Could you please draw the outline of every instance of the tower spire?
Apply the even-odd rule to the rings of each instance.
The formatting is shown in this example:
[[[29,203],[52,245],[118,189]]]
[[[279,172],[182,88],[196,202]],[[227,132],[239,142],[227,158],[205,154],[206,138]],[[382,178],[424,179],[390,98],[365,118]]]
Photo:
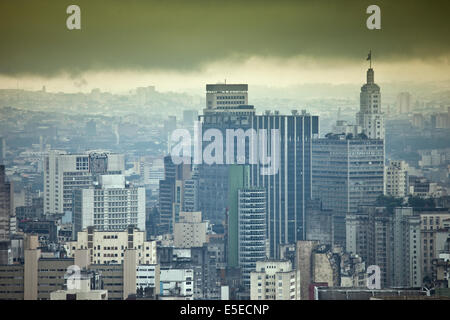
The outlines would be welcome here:
[[[370,49],[368,56],[366,60],[369,60],[370,66],[371,69],[372,56],[371,55],[371,51]]]

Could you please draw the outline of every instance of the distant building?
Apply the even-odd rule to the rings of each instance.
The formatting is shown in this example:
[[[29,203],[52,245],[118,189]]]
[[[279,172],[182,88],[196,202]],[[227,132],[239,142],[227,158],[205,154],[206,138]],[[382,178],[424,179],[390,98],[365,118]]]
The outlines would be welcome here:
[[[422,253],[422,259],[421,264],[423,277],[430,279],[435,271],[432,261],[439,258],[439,254],[445,252],[446,246],[450,237],[450,211],[446,208],[436,208],[426,209],[424,208],[420,209],[416,208],[415,211],[420,216],[421,242],[422,240],[421,248],[423,248]]]
[[[100,175],[98,184],[87,188],[80,188],[73,191],[73,227],[74,232],[73,236],[76,237],[76,233],[88,227],[92,226],[99,230],[116,231],[125,230],[130,226],[134,226],[145,232],[145,188],[141,187],[133,187],[126,183],[124,175]]]
[[[398,94],[397,99],[397,109],[398,113],[403,114],[411,112],[411,94],[408,92],[402,92]]]
[[[356,288],[326,287],[318,286],[314,288],[314,300],[363,300],[384,299],[389,298],[401,300],[417,300],[426,295],[426,293],[419,288],[407,288],[401,289],[397,288],[391,289],[378,289]]]
[[[357,124],[362,127],[363,131],[369,139],[379,139],[384,140],[385,134],[384,115],[381,109],[381,98],[380,87],[374,83],[374,70],[370,67],[367,72],[367,83],[361,87],[360,100],[360,110],[356,115]]]
[[[290,261],[276,260],[268,260],[266,261],[260,261],[256,262],[256,271],[251,271],[250,300],[300,300],[300,272],[293,269]]]
[[[79,274],[76,279],[77,283],[75,288],[69,288],[67,289],[54,291],[50,293],[50,300],[108,300],[108,291],[97,288],[94,284],[95,282],[95,276],[85,272]],[[66,279],[66,286],[67,288],[67,283],[71,280]]]
[[[238,260],[242,275],[242,283],[247,289],[250,289],[250,273],[255,270],[257,261],[262,261],[266,259],[266,190],[263,188],[244,188],[238,190]]]
[[[202,221],[202,216],[201,212],[180,212],[179,221],[174,223],[174,243],[175,247],[184,248],[198,247],[202,247],[207,241],[207,237],[206,235],[207,231],[208,223]]]
[[[72,211],[72,191],[78,189],[89,188],[96,179],[99,174],[123,174],[125,169],[124,164],[124,155],[92,152],[84,154],[71,154],[61,151],[51,150],[45,158],[44,163],[44,214],[63,214],[67,211]]]
[[[165,175],[164,180],[159,180],[159,204],[160,220],[159,233],[173,233],[174,223],[178,222],[179,218],[179,213],[183,210],[185,181],[192,178],[192,165],[184,163],[177,165],[173,163],[171,156],[166,156],[164,159],[164,169]]]
[[[381,275],[381,287],[384,288],[391,286],[392,282],[393,265],[392,216],[385,207],[361,206],[357,212],[347,215],[346,222],[346,251],[361,256],[368,266],[372,265],[376,265],[380,267]]]
[[[121,264],[124,260],[124,253],[126,249],[135,249],[137,252],[136,259],[138,264],[157,264],[156,241],[145,241],[145,232],[134,228],[130,228],[123,231],[100,231],[91,227],[78,233],[77,241],[67,242],[64,246],[68,257],[73,257],[76,250],[89,249],[89,264]]]
[[[385,167],[385,195],[401,198],[408,196],[409,192],[408,164],[404,161],[393,161],[391,160],[388,166]]]
[[[409,208],[395,208],[393,217],[392,226],[393,230],[392,234],[393,238],[393,273],[392,286],[397,287],[422,287],[421,255],[422,251],[421,241],[420,216],[414,214],[412,208],[408,207]]]
[[[10,236],[10,218],[13,214],[12,210],[13,200],[13,188],[11,187],[11,183],[7,182],[6,178],[5,169],[5,165],[0,165],[0,241],[8,241]]]
[[[384,141],[377,139],[365,139],[361,137],[348,138],[344,135],[331,135],[327,137],[314,140],[312,146],[312,196],[321,200],[323,209],[332,210],[333,220],[333,244],[345,245],[345,217],[357,211],[359,205],[370,205],[374,203],[379,195],[383,195],[384,187]]]

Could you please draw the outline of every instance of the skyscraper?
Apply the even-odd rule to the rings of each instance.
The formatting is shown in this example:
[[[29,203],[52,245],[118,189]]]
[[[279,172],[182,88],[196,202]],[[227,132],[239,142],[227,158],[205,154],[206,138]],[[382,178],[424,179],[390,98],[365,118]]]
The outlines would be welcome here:
[[[384,186],[384,147],[383,140],[365,139],[360,137],[348,138],[344,135],[331,135],[326,138],[317,139],[313,141],[313,149],[312,153],[313,163],[312,175],[313,179],[313,197],[321,199],[323,209],[332,210],[333,220],[333,244],[345,245],[345,216],[356,212],[359,205],[370,205],[374,203],[378,196],[383,194]]]
[[[10,183],[6,181],[5,165],[0,165],[0,241],[8,241],[10,237],[10,231],[9,227],[10,221],[10,217],[12,214],[12,202],[13,191]]]
[[[312,198],[312,140],[318,136],[319,126],[318,116],[313,116],[304,111],[300,114],[295,109],[291,115],[280,115],[277,111],[273,113],[267,112],[263,115],[254,116],[252,126],[256,131],[278,129],[279,133],[280,154],[276,156],[280,162],[278,171],[274,174],[268,175],[261,174],[261,164],[252,165],[251,185],[265,188],[267,192],[266,201],[267,205],[268,223],[267,230],[270,243],[270,258],[278,258],[280,254],[280,245],[291,243],[306,239],[306,227],[305,209],[307,201]],[[258,149],[265,147],[273,153],[271,142],[267,138],[267,146],[259,145]]]
[[[266,192],[264,188],[244,188],[238,190],[238,253],[239,265],[241,269],[242,279],[242,283],[248,291],[250,288],[250,273],[256,270],[256,265],[257,261],[263,261],[266,257]]]
[[[360,100],[360,110],[357,114],[356,119],[358,125],[362,127],[363,131],[369,139],[384,139],[385,134],[384,115],[381,110],[381,98],[380,87],[374,83],[374,70],[370,67],[367,72],[367,82],[361,87]]]

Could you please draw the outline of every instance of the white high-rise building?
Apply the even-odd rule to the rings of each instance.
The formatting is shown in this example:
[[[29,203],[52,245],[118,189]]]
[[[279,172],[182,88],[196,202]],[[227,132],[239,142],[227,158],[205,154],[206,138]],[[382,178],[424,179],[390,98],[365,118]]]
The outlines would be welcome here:
[[[385,167],[385,195],[396,197],[406,197],[408,194],[408,164],[404,161],[390,161],[388,166]]]
[[[99,174],[122,174],[125,168],[123,154],[113,154],[105,152],[88,152],[84,154],[68,154],[64,151],[51,150],[45,158],[44,165],[44,214],[62,214],[68,211],[72,211],[72,194],[73,190],[83,188],[88,188]]]
[[[255,271],[257,261],[262,261],[266,259],[266,190],[263,188],[247,188],[238,190],[238,260],[242,275],[242,282],[246,289],[250,289],[250,275],[251,271]]]
[[[360,110],[356,115],[357,125],[362,127],[363,131],[369,139],[384,139],[385,134],[384,115],[381,110],[381,98],[380,87],[374,83],[374,70],[370,67],[367,72],[367,83],[361,87],[360,100]]]
[[[99,183],[88,188],[74,190],[73,203],[73,224],[74,236],[79,231],[91,226],[98,230],[117,231],[124,230],[131,226],[137,227],[140,231],[145,231],[145,187],[133,187],[126,183],[124,175],[101,175],[99,178]]]
[[[293,270],[291,261],[287,260],[269,260],[267,261],[260,261],[256,262],[256,271],[251,272],[250,299],[253,300],[300,300],[300,271]]]

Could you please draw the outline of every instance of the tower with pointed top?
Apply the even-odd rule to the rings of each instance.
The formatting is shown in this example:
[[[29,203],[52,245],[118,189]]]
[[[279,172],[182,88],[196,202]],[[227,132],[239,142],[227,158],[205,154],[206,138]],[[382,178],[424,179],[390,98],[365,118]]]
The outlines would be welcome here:
[[[384,115],[381,110],[381,99],[380,88],[374,81],[374,71],[371,65],[371,54],[369,54],[368,60],[370,60],[370,66],[367,72],[367,78],[366,83],[361,87],[360,100],[360,110],[357,114],[356,119],[358,125],[362,127],[362,131],[366,134],[369,139],[380,139],[384,140],[385,133],[384,120]]]

